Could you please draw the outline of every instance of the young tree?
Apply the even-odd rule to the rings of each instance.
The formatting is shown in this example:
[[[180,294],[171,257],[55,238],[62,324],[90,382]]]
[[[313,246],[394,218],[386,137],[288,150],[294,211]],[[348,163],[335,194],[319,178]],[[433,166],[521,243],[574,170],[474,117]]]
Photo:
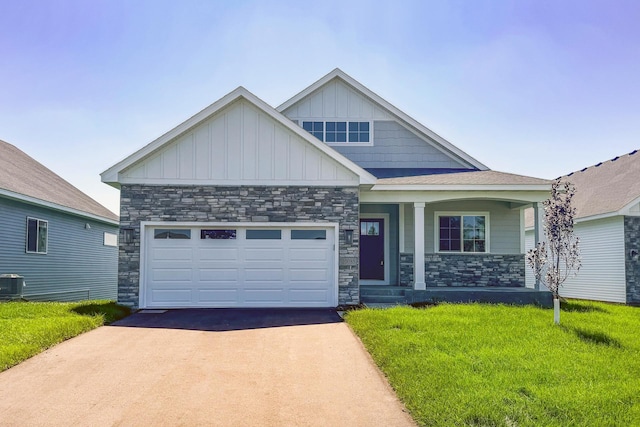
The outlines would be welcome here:
[[[553,293],[554,307],[554,320],[555,324],[560,324],[560,312],[559,289],[569,276],[576,275],[581,265],[579,250],[579,239],[573,233],[576,210],[571,204],[575,191],[575,186],[568,181],[562,182],[559,177],[553,182],[551,190],[551,197],[543,202],[544,210],[544,234],[546,239],[528,252],[526,256],[526,262],[533,269],[536,280],[540,280]]]

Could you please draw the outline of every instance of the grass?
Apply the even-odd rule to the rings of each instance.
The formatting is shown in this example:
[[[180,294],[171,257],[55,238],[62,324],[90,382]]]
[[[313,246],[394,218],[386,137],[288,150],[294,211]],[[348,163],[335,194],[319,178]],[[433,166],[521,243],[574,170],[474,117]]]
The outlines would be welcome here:
[[[70,303],[48,302],[12,302],[0,303],[0,372],[9,368],[35,355],[56,344],[102,325],[107,324],[129,315],[129,308],[117,305],[111,301],[94,300]]]
[[[428,426],[624,426],[640,425],[640,308],[588,302],[567,302],[563,307],[560,326],[553,325],[553,310],[528,306],[485,305],[481,304],[445,304],[423,309],[404,307],[385,309],[368,309],[349,312],[345,319],[358,335],[418,424]]]

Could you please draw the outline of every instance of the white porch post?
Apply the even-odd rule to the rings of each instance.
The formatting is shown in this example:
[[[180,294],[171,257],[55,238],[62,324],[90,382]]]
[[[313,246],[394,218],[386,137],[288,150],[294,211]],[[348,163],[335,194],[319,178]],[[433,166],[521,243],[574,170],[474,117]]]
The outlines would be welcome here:
[[[534,214],[534,247],[537,247],[538,243],[544,241],[543,226],[544,211],[542,203],[538,202],[533,204]],[[541,290],[541,281],[536,278],[535,287],[536,290]]]
[[[424,227],[424,213],[425,203],[421,203],[415,202],[414,205],[414,290],[426,290],[425,275],[425,250]]]

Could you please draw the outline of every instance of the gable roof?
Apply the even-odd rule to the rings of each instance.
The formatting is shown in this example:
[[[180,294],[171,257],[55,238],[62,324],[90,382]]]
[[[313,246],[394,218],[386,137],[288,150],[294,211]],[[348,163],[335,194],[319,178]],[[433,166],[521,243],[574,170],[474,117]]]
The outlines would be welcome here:
[[[314,137],[246,89],[240,86],[187,120],[134,153],[105,171],[101,175],[102,181],[118,188],[119,173],[125,169],[148,157],[173,140],[188,131],[234,102],[240,99],[244,99],[311,145],[338,162],[359,177],[361,184],[373,184],[377,180],[374,176],[356,164]]]
[[[117,225],[119,220],[118,216],[97,202],[46,167],[16,147],[0,139],[0,195],[40,205],[74,214],[104,221]]]
[[[625,214],[625,210],[634,205],[640,203],[640,152],[636,150],[629,153],[560,177],[564,181],[568,181],[576,185],[576,192],[573,201],[573,205],[576,209],[576,220],[596,217],[600,217],[612,215]],[[533,209],[528,209],[526,213],[526,227],[533,227]]]
[[[495,171],[488,170],[484,171],[475,171],[404,177],[379,179],[373,190],[392,187],[396,189],[403,187],[408,190],[436,190],[445,187],[449,189],[455,189],[458,185],[465,189],[476,189],[480,188],[485,189],[516,189],[539,190],[548,191],[550,187],[551,181],[543,179]]]
[[[397,108],[338,68],[332,71],[308,87],[277,107],[277,111],[283,112],[306,97],[335,79],[339,79],[355,90],[379,105],[410,127],[425,136],[434,141],[446,150],[456,155],[473,166],[480,170],[488,170],[488,167],[455,146],[442,137]]]

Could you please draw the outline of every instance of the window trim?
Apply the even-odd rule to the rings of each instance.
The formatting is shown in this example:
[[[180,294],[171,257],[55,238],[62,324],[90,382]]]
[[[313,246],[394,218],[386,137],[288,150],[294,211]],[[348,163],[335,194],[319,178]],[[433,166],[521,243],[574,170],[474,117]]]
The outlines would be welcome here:
[[[48,254],[48,244],[49,240],[48,236],[49,228],[48,224],[48,220],[38,219],[40,218],[31,217],[27,216],[26,220],[25,241],[25,253],[30,254],[35,254],[44,255]],[[29,221],[31,220],[37,221],[36,232],[37,233],[36,238],[36,251],[29,251]],[[46,242],[44,251],[38,251],[38,245],[40,230],[40,223],[46,223]]]
[[[487,254],[491,253],[490,242],[490,212],[486,211],[436,211],[434,214],[434,253],[443,254]],[[464,242],[462,228],[461,231],[461,251],[441,251],[439,243],[440,239],[440,231],[439,218],[442,216],[457,216],[462,217],[469,216],[485,216],[485,252],[472,252],[464,251]],[[461,226],[463,223],[463,219],[461,218]]]
[[[319,119],[307,118],[302,119],[297,119],[300,127],[306,132],[315,137],[313,133],[305,129],[304,128],[304,122],[323,122],[323,138],[319,140],[331,146],[374,146],[374,120],[360,119],[361,120],[356,119],[352,120],[341,118],[323,118]],[[346,122],[346,128],[347,142],[326,142],[326,134],[327,122]],[[349,123],[369,123],[369,142],[348,142],[349,128]]]

